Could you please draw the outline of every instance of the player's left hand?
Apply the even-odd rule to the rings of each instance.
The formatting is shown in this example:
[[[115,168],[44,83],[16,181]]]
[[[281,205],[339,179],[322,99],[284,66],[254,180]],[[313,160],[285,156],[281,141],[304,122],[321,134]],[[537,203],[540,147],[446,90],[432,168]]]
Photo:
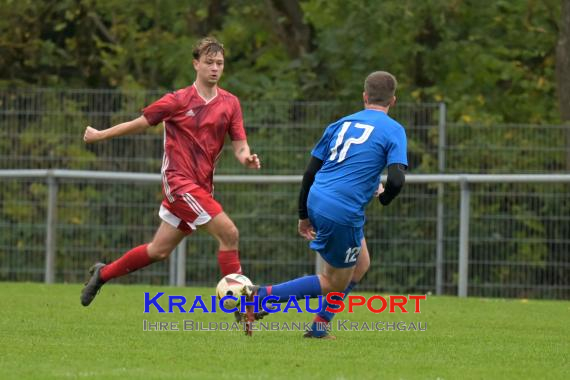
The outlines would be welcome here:
[[[374,195],[375,197],[379,197],[381,193],[382,194],[384,192],[384,188],[382,183],[380,182],[378,189],[375,191]]]
[[[252,169],[260,169],[261,165],[260,163],[260,159],[258,158],[257,154],[253,154],[245,158],[244,165],[249,168]]]
[[[90,126],[87,126],[84,133],[83,139],[85,143],[93,143],[98,141],[101,140],[101,136],[102,132]]]
[[[315,239],[316,235],[316,234],[312,225],[311,224],[309,219],[305,219],[300,219],[298,223],[298,231],[301,236],[310,241]]]

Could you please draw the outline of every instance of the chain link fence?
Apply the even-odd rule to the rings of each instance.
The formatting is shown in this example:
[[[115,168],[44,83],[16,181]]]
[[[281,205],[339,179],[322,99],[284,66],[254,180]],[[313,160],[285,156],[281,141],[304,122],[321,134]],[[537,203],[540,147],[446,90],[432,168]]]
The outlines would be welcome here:
[[[144,92],[105,90],[84,90],[23,89],[11,91],[0,91],[0,169],[36,169],[53,168],[157,173],[160,169],[163,147],[163,135],[162,126],[157,126],[142,134],[123,137],[97,144],[85,145],[82,140],[84,129],[88,124],[101,130],[139,116],[142,108],[162,96],[160,92]],[[250,146],[263,160],[264,174],[300,174],[308,161],[311,148],[319,139],[326,126],[344,115],[358,111],[362,107],[360,103],[322,102],[241,102]],[[408,133],[422,139],[421,147],[435,152],[437,147],[430,143],[427,131],[437,126],[438,104],[401,104],[391,114],[407,126]],[[250,174],[234,158],[228,143],[224,150],[216,174]]]

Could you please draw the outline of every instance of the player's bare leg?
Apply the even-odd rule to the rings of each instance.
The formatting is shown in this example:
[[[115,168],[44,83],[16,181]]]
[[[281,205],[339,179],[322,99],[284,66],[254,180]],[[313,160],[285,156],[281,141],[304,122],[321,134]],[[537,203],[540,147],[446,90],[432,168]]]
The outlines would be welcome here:
[[[219,248],[217,256],[220,269],[223,276],[233,273],[237,273],[242,274],[242,270],[239,258],[239,231],[233,222],[224,211],[214,217],[212,220],[202,226],[205,229],[219,242]],[[235,315],[236,321],[245,323],[244,326],[249,327],[247,313],[240,313],[236,310]],[[252,335],[250,330],[248,335]],[[245,332],[248,333],[247,327]]]
[[[218,261],[223,276],[233,273],[243,274],[239,259],[239,253],[238,249],[239,245],[239,231],[233,222],[224,211],[202,226],[219,242]]]
[[[186,235],[186,233],[175,227],[163,221],[158,228],[152,241],[149,243],[147,248],[149,257],[154,261],[161,261],[167,259],[174,250]]]
[[[319,275],[320,285],[321,283],[322,294],[327,294],[331,292],[342,292],[346,287],[352,278],[354,273],[355,267],[345,268],[336,268],[325,262],[324,267],[323,273]]]
[[[363,238],[361,242],[361,251],[356,263],[354,270],[353,276],[351,281],[358,284],[361,280],[367,272],[370,266],[370,257],[365,238]]]

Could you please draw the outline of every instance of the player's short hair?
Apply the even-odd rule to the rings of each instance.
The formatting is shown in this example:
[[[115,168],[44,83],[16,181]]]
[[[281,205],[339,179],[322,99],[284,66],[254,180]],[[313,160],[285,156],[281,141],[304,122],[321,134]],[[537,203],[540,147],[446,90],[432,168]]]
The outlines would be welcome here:
[[[206,55],[215,54],[221,52],[224,56],[224,49],[223,44],[219,42],[216,38],[212,37],[205,37],[198,41],[195,45],[193,49],[193,59],[199,60],[201,56]]]
[[[369,103],[383,106],[388,106],[395,93],[397,86],[397,80],[393,75],[385,71],[377,71],[368,75],[364,83],[364,92],[367,94]]]

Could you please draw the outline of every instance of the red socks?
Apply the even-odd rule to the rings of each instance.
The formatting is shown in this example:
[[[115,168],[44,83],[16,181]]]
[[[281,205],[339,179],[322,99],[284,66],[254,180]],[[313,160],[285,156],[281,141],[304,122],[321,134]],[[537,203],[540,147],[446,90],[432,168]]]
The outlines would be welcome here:
[[[100,274],[100,279],[106,282],[110,280],[127,274],[142,268],[152,263],[152,259],[149,257],[147,248],[148,244],[145,244],[132,249],[116,260],[102,268]],[[238,250],[230,250],[226,251],[218,251],[218,262],[223,276],[233,273],[242,274],[241,264],[240,263]]]
[[[328,324],[330,321],[324,318],[324,317],[317,314],[316,314],[313,320],[313,322],[318,323]]]
[[[132,249],[116,260],[102,268],[100,272],[100,279],[106,282],[114,278],[122,276],[134,271],[142,268],[150,264],[152,261],[148,254],[147,248],[148,244],[145,244]]]
[[[229,274],[234,273],[242,274],[241,264],[239,258],[239,250],[228,250],[226,251],[218,251],[218,260],[219,266],[223,277]]]

